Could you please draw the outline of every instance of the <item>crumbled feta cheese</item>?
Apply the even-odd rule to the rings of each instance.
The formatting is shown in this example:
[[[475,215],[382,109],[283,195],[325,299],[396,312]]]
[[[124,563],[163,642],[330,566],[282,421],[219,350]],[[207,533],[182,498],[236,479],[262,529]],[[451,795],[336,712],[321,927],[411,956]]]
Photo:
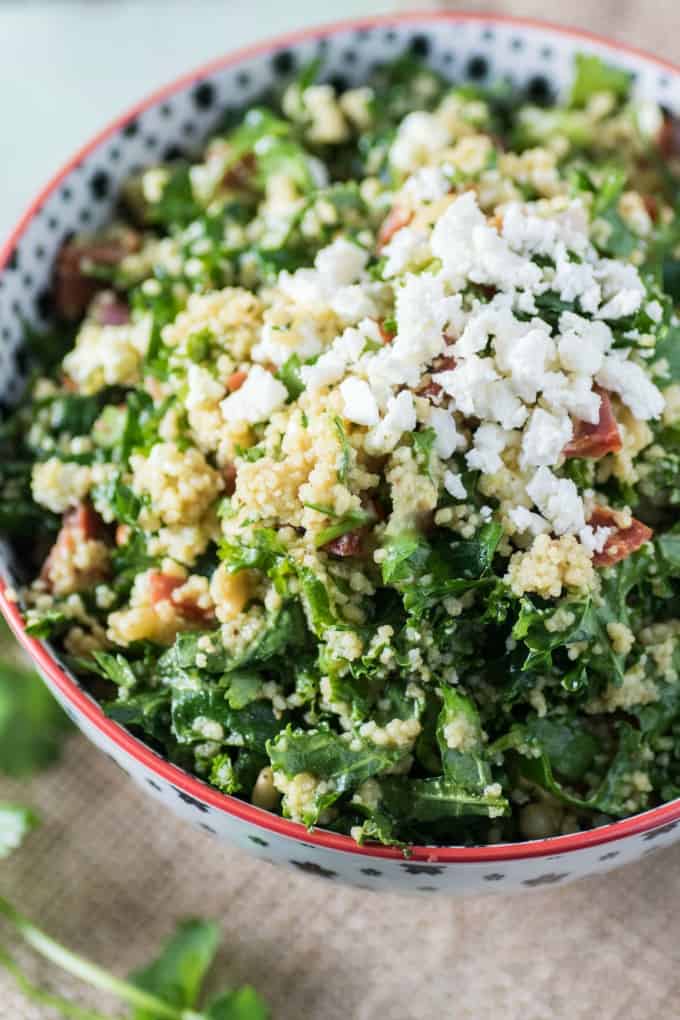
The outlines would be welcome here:
[[[520,466],[523,470],[529,467],[552,466],[558,462],[565,447],[574,434],[571,420],[567,414],[553,414],[541,408],[535,408],[531,415],[528,426],[524,429],[520,458]]]
[[[412,432],[416,426],[416,416],[412,393],[404,389],[395,397],[390,398],[385,416],[366,437],[366,449],[371,453],[375,454],[391,452],[405,432]]]
[[[479,470],[486,474],[493,474],[502,468],[503,464],[500,454],[506,447],[510,438],[509,432],[495,424],[487,422],[480,426],[474,434],[473,443],[473,449],[466,454],[466,460],[470,468]]]
[[[525,255],[541,255],[553,258],[558,245],[562,245],[571,251],[581,254],[588,248],[588,219],[583,205],[578,199],[571,203],[567,209],[549,218],[537,214],[531,205],[511,202],[506,205],[503,211],[502,235],[513,250]]]
[[[535,536],[546,532],[550,530],[550,526],[546,520],[538,514],[522,506],[516,506],[508,511],[508,516],[519,532],[528,533]]]
[[[605,389],[618,393],[622,400],[630,409],[636,418],[644,420],[657,418],[662,414],[665,404],[663,395],[651,381],[642,367],[616,353],[612,353],[606,357],[596,377],[598,383]]]
[[[602,552],[609,537],[615,532],[615,528],[605,527],[594,527],[587,525],[579,531],[579,538],[583,546],[592,553],[598,553]]]
[[[505,358],[514,390],[524,402],[533,403],[536,399],[537,393],[543,386],[548,368],[555,356],[555,343],[544,328],[533,328],[513,341],[506,350]]]
[[[427,234],[410,226],[406,226],[396,232],[381,253],[386,259],[383,271],[383,278],[389,279],[403,273],[410,264],[420,261],[427,257],[428,252],[427,241]]]
[[[559,479],[544,465],[538,469],[527,486],[527,493],[542,514],[551,524],[556,534],[578,533],[585,525],[583,502],[573,481],[569,479]]]
[[[443,483],[446,490],[453,498],[461,500],[467,498],[467,493],[460,474],[447,470],[444,475]]]
[[[434,202],[443,197],[451,190],[451,183],[441,167],[424,167],[416,171],[404,184],[403,191],[416,203]]]
[[[602,365],[604,355],[613,344],[613,337],[610,329],[604,322],[588,320],[571,312],[564,312],[560,318],[559,326],[561,334],[558,343],[558,351],[561,364],[566,371],[584,375],[594,376]]]
[[[598,317],[604,319],[612,319],[624,317],[632,314],[640,308],[645,295],[645,288],[636,267],[628,263],[612,259],[605,259],[600,261],[595,273],[602,289],[603,299],[606,303],[599,309]]]
[[[464,193],[451,204],[435,225],[431,240],[432,254],[441,259],[444,270],[455,289],[460,289],[466,277],[474,283],[494,285],[504,290],[515,288],[534,290],[541,282],[541,269],[525,257],[513,252],[506,241],[500,237],[497,231],[488,225],[478,206],[475,194],[470,191]]]
[[[250,369],[246,379],[241,388],[227,397],[219,404],[223,419],[227,422],[245,422],[253,424],[268,420],[273,412],[284,405],[288,396],[287,388],[269,372],[257,364]]]
[[[377,425],[379,418],[378,407],[370,387],[366,381],[351,376],[343,381],[340,387],[340,391],[344,402],[343,407],[343,414],[348,420],[360,425],[369,426]]]
[[[450,458],[455,450],[465,445],[465,439],[457,430],[455,421],[451,412],[441,408],[431,407],[429,414],[429,423],[435,432],[435,440],[434,447],[437,454],[443,461]]]
[[[446,147],[449,141],[449,133],[440,119],[425,111],[415,111],[407,115],[401,122],[390,150],[390,162],[396,170],[407,173],[411,172],[428,163],[434,155]]]
[[[187,391],[185,399],[185,405],[188,411],[192,411],[204,405],[216,403],[225,396],[225,386],[217,381],[208,370],[194,363],[190,363],[187,373]]]

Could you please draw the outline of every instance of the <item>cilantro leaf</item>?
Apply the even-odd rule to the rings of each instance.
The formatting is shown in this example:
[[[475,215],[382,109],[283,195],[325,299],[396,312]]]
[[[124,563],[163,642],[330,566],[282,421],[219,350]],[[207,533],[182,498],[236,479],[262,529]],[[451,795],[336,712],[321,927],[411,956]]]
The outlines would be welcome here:
[[[204,979],[214,959],[219,941],[219,931],[217,923],[193,919],[180,922],[176,931],[165,943],[159,957],[144,968],[136,971],[130,976],[130,980],[138,987],[156,996],[170,1005],[187,1010],[196,1005]],[[133,1013],[131,1020],[156,1020],[153,1013],[138,1007]]]
[[[271,1014],[267,1006],[252,986],[247,985],[224,994],[210,1004],[206,1011],[206,1016],[213,1020],[269,1020]]]
[[[29,809],[24,806],[0,801],[0,859],[8,856],[11,852],[19,847],[27,835],[38,823],[37,816]]]

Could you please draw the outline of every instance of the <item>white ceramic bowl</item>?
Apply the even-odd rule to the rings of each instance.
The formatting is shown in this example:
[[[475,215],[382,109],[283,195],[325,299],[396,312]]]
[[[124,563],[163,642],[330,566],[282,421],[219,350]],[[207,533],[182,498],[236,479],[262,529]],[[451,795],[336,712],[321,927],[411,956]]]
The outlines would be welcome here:
[[[574,55],[585,50],[636,74],[635,90],[680,114],[680,70],[653,57],[590,35],[535,22],[453,12],[400,15],[316,28],[234,53],[186,76],[138,104],[82,148],[37,197],[0,253],[0,399],[8,404],[19,397],[23,383],[20,345],[24,322],[44,327],[52,261],[67,234],[107,222],[119,184],[138,167],[198,145],[228,108],[245,106],[266,87],[318,56],[323,60],[323,75],[358,84],[372,66],[410,49],[453,80],[491,81],[505,77],[535,97],[562,90],[570,81]],[[528,890],[607,871],[680,839],[680,799],[619,822],[584,832],[542,840],[471,848],[414,847],[408,858],[392,847],[357,846],[350,838],[318,829],[314,831],[221,793],[166,761],[109,719],[48,646],[25,635],[18,611],[3,592],[12,579],[11,551],[5,543],[0,549],[0,608],[57,699],[81,730],[137,783],[183,818],[220,838],[269,861],[284,862],[311,874],[376,890],[471,893]]]

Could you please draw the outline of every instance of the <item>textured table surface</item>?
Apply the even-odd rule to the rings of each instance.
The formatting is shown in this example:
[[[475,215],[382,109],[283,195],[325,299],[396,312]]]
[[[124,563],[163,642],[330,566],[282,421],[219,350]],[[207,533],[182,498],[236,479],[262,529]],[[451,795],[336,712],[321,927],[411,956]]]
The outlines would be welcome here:
[[[1,887],[26,911],[65,942],[123,973],[144,959],[179,917],[199,914],[219,918],[226,938],[217,969],[224,983],[253,982],[269,997],[276,1020],[454,1020],[585,1020],[596,1012],[600,1020],[646,1020],[653,1015],[672,1016],[680,991],[680,972],[676,965],[680,940],[680,848],[660,853],[613,874],[556,891],[503,899],[406,899],[351,890],[258,863],[192,830],[136,791],[114,765],[78,737],[72,737],[63,763],[27,788],[0,780],[0,799],[17,798],[35,805],[45,821],[22,852],[2,865]],[[334,9],[303,0],[293,4],[204,2],[36,2],[0,3],[0,102],[4,117],[0,154],[3,167],[0,232],[5,232],[31,194],[76,145],[130,101],[183,70],[226,49],[319,19],[385,10],[398,5],[351,0]],[[680,7],[676,0],[575,0],[550,8],[536,1],[523,3],[476,3],[476,8],[551,18],[600,32],[680,61]],[[10,981],[0,973],[0,1020],[45,1020],[51,1014],[25,1004]],[[27,957],[27,969],[60,990],[102,1009],[113,1006]],[[124,53],[124,75],[116,54]]]

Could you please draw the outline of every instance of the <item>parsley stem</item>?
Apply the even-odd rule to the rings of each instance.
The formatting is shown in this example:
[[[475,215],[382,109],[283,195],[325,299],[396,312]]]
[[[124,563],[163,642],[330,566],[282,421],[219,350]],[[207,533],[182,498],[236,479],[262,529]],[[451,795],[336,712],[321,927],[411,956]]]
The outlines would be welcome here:
[[[17,911],[4,897],[0,896],[0,914],[10,921],[29,945],[48,960],[79,979],[92,986],[109,992],[131,1005],[150,1012],[160,1020],[189,1020],[200,1015],[188,1010],[177,1009],[151,994],[122,979],[117,978],[104,969],[72,952],[43,932]]]
[[[4,967],[14,978],[25,997],[35,1002],[59,1011],[64,1016],[76,1020],[110,1020],[110,1018],[98,1012],[82,1008],[58,996],[48,992],[36,986],[26,977],[12,958],[4,949],[0,946],[0,966]]]

